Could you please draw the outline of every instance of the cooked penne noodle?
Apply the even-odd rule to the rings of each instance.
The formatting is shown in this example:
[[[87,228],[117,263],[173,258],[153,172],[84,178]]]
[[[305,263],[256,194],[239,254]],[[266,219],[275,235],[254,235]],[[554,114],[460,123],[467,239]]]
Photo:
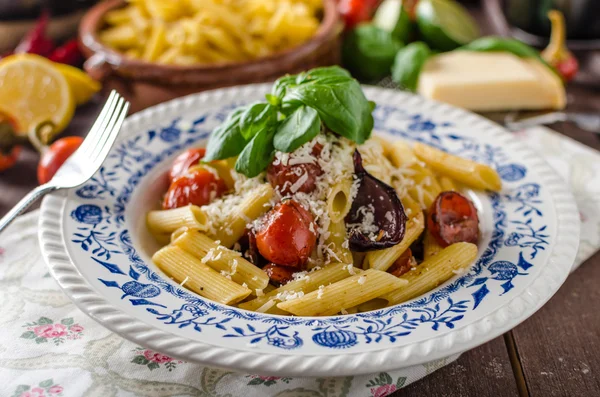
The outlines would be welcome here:
[[[273,188],[268,184],[264,184],[259,186],[247,194],[243,201],[228,215],[228,219],[224,222],[223,226],[218,229],[213,237],[216,240],[220,241],[220,244],[230,249],[242,236],[246,228],[246,225],[250,223],[266,212],[270,207],[269,203],[274,193]]]
[[[155,235],[165,234],[169,234],[182,227],[194,228],[199,230],[206,231],[208,221],[206,216],[199,206],[189,205],[174,209],[150,211],[147,215],[146,221],[148,229]]]
[[[365,312],[382,309],[383,308],[387,306],[387,301],[383,299],[379,298],[376,298],[369,301],[363,303],[357,306],[356,307],[358,312]]]
[[[265,272],[242,257],[241,253],[226,248],[218,244],[208,236],[196,230],[189,230],[184,232],[174,240],[172,244],[179,247],[197,257],[201,259],[201,261],[222,274],[230,276],[232,280],[241,285],[245,284],[255,295],[257,289],[262,291],[269,284],[269,278]]]
[[[242,286],[226,278],[205,264],[198,258],[191,254],[176,246],[166,246],[154,254],[152,259],[156,265],[170,277],[178,283],[185,283],[185,287],[197,293],[202,296],[223,304],[233,304],[242,300],[251,293],[250,289]]]
[[[476,189],[498,191],[502,188],[501,178],[495,170],[486,165],[480,164],[470,160],[455,156],[421,143],[415,143],[413,150],[417,156],[436,172],[450,177],[465,185]]]
[[[424,261],[414,270],[408,272],[399,278],[407,281],[407,285],[384,295],[380,296],[380,298],[387,300],[389,305],[399,304],[418,296],[438,286],[448,280],[467,267],[476,259],[478,250],[476,245],[469,243],[455,243],[442,250],[436,255]]]
[[[329,235],[326,241],[326,243],[330,252],[330,262],[339,262],[352,265],[353,261],[352,253],[348,247],[346,232],[346,226],[343,218],[341,221],[335,222],[331,222],[329,228]]]
[[[388,270],[397,259],[409,248],[411,244],[419,238],[424,228],[424,221],[423,214],[419,213],[417,217],[409,220],[406,225],[406,230],[403,240],[398,244],[386,249],[368,252],[365,259],[369,265],[370,268],[382,271]]]
[[[329,285],[318,291],[311,292],[301,297],[276,304],[278,308],[299,316],[320,316],[333,315],[347,308],[351,308],[392,291],[404,287],[408,282],[385,272],[379,271],[374,269],[370,269],[361,273]]]
[[[438,176],[438,180],[442,189],[442,191],[458,191],[460,190],[456,181],[455,181],[451,178],[447,176]]]
[[[239,304],[238,307],[248,310],[255,310],[262,306],[270,300],[275,299],[278,294],[284,295],[286,293],[296,293],[301,292],[305,294],[317,290],[320,286],[325,286],[348,277],[354,274],[361,272],[361,270],[350,267],[350,272],[347,264],[340,263],[336,263],[325,266],[321,269],[307,273],[305,277],[291,281],[284,285],[250,301]]]
[[[327,208],[331,222],[336,223],[342,221],[346,216],[350,210],[352,204],[351,197],[352,180],[346,180],[333,185],[327,197]]]
[[[438,254],[443,248],[437,241],[433,235],[427,230],[425,230],[423,238],[423,255],[425,260],[426,260]]]

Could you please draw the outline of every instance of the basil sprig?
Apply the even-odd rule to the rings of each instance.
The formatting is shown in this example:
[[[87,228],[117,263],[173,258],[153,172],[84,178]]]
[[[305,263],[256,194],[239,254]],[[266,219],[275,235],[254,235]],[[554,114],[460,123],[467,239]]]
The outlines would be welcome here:
[[[257,103],[234,110],[223,124],[214,130],[209,140],[204,161],[218,160],[238,156],[235,167],[236,171],[253,178],[264,171],[273,159],[275,151],[292,152],[318,135],[322,125],[336,133],[360,144],[368,139],[373,128],[372,110],[374,104],[366,99],[359,83],[344,69],[335,66],[315,69],[295,75],[284,76],[276,81],[270,94],[266,95],[266,102]]]

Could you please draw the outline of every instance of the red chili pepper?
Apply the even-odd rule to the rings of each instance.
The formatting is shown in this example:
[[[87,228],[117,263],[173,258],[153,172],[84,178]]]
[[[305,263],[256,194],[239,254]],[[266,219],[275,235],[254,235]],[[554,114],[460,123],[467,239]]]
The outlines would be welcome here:
[[[15,54],[28,53],[40,55],[46,57],[54,50],[54,43],[50,38],[46,36],[46,31],[49,20],[49,13],[45,11],[42,14],[31,31],[23,38],[14,51]]]
[[[561,75],[565,82],[572,80],[578,72],[579,66],[578,62],[574,55],[569,51],[566,45],[566,32],[564,18],[562,13],[552,9],[548,14],[551,24],[551,36],[549,45],[541,53],[542,58],[556,69]]]
[[[71,39],[61,46],[58,47],[52,52],[48,58],[52,61],[69,65],[73,66],[77,66],[83,61],[83,57],[79,49],[78,43],[78,39]]]

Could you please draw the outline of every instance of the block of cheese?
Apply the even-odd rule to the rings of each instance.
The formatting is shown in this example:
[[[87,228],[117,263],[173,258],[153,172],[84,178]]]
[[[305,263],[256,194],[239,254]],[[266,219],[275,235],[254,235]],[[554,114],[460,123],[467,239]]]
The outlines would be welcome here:
[[[560,78],[538,60],[522,58],[506,52],[487,52],[453,51],[431,57],[424,66],[419,77],[418,93],[426,97],[475,111],[498,111],[528,109],[563,109],[566,104],[566,95],[564,86]]]

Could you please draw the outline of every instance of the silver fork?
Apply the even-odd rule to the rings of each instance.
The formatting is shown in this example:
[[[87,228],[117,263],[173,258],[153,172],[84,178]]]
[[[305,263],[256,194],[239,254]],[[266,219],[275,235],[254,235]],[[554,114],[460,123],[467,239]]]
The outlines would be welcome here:
[[[129,102],[125,101],[116,91],[112,91],[98,117],[79,148],[75,151],[59,169],[51,180],[47,183],[39,186],[30,192],[0,220],[0,232],[4,230],[15,218],[45,194],[62,189],[74,188],[88,181],[98,170],[108,154],[116,138],[129,109]]]

